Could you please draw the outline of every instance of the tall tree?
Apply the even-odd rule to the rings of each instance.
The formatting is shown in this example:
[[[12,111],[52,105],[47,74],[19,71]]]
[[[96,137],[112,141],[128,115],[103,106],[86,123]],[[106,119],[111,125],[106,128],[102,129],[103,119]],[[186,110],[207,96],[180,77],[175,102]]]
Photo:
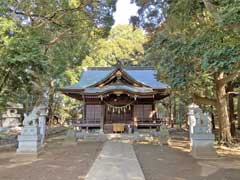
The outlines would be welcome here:
[[[29,99],[36,99],[39,88],[35,88],[41,83],[50,92],[51,96],[55,94],[56,87],[58,86],[61,78],[63,83],[68,77],[65,72],[70,70],[75,71],[85,57],[90,51],[91,43],[102,37],[107,37],[110,29],[114,22],[113,17],[113,13],[115,9],[116,0],[106,0],[102,1],[92,0],[56,0],[51,1],[43,0],[17,1],[13,0],[0,1],[0,18],[1,22],[0,37],[0,74],[5,75],[0,77],[0,90],[2,106],[7,101],[19,101],[27,103]],[[30,93],[34,97],[28,97]],[[54,87],[50,86],[54,83]],[[51,88],[55,89],[53,92]]]
[[[201,1],[195,0],[170,1],[167,12],[166,21],[162,22],[160,27],[156,31],[153,41],[150,45],[146,54],[146,58],[150,61],[155,61],[161,75],[161,77],[165,77],[175,90],[179,90],[192,95],[194,101],[200,104],[213,105],[217,110],[218,117],[220,128],[220,137],[222,142],[230,143],[232,139],[230,132],[230,128],[229,117],[227,107],[227,100],[226,85],[240,75],[240,61],[239,57],[240,49],[239,28],[237,28],[240,22],[239,14],[240,8],[240,4],[236,1],[227,0],[221,1],[211,1],[205,0]]]
[[[109,36],[106,38],[100,39],[95,43],[92,46],[93,51],[83,60],[83,66],[110,66],[116,64],[117,60],[121,60],[123,65],[131,65],[144,64],[143,58],[144,56],[144,44],[146,40],[143,30],[139,29],[135,29],[130,25],[118,25],[120,26],[113,27],[113,28],[110,32]]]

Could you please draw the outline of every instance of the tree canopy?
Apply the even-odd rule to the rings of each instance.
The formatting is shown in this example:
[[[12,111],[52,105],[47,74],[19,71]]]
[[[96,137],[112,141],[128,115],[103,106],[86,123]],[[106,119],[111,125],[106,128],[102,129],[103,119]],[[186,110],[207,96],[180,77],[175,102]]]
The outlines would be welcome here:
[[[146,38],[142,29],[135,29],[130,25],[118,25],[111,30],[109,36],[106,38],[99,39],[99,40],[92,44],[92,51],[83,61],[83,66],[111,66],[116,64],[117,60],[121,60],[124,65],[142,65],[143,61],[144,53],[144,43],[146,42]]]
[[[231,136],[229,132],[229,121],[227,109],[226,89],[225,88],[228,82],[235,80],[240,74],[240,58],[239,20],[239,11],[240,5],[239,1],[226,0],[222,1],[215,0],[213,1],[205,0],[201,1],[197,0],[180,0],[178,1],[169,1],[166,10],[165,20],[158,24],[159,26],[154,26],[154,34],[151,42],[148,46],[146,54],[146,60],[154,62],[159,70],[159,75],[167,81],[172,86],[173,90],[190,95],[189,102],[192,97],[194,101],[199,104],[205,104],[215,106],[218,112],[222,141],[231,141]],[[140,17],[143,15],[140,10]],[[155,3],[147,1],[151,4]]]
[[[1,1],[0,6],[1,13],[0,16],[0,74],[2,75],[0,81],[0,98],[1,108],[8,101],[16,101],[26,103],[34,104],[38,96],[50,88],[49,84],[55,82],[55,86],[59,86],[59,82],[65,83],[73,77],[69,77],[69,71],[75,71],[85,57],[90,52],[91,44],[100,38],[107,37],[110,29],[114,22],[113,17],[113,13],[116,9],[116,0],[99,1],[95,0],[90,1],[86,0],[81,1],[75,0],[48,1],[42,0],[21,1],[9,0]]]

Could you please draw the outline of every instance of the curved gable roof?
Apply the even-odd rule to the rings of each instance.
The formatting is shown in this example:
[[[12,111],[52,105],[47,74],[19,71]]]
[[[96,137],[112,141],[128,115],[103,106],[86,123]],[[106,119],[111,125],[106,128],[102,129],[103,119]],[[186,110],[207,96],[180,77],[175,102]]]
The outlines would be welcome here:
[[[122,68],[123,71],[128,74],[131,78],[136,80],[138,82],[147,86],[158,89],[165,89],[170,87],[166,84],[161,82],[162,81],[157,80],[156,75],[157,71],[152,68],[136,67],[125,67],[127,68]],[[83,89],[93,85],[96,84],[104,79],[108,78],[116,69],[117,68],[104,68],[98,67],[100,68],[95,67],[97,68],[90,68],[82,72],[79,82],[73,85],[69,86],[66,86],[62,89]]]

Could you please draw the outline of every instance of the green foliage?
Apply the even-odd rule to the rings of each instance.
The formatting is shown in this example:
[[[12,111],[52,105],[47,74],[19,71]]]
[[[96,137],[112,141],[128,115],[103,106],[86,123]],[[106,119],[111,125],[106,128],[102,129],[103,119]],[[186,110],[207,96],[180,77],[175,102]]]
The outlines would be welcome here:
[[[115,9],[116,0],[93,1],[83,0],[79,1],[75,0],[68,1],[68,0],[53,1],[43,0],[18,1],[12,0],[0,1],[0,76],[0,106],[4,106],[8,100],[25,104],[26,110],[31,110],[31,109],[39,95],[48,92],[50,104],[54,106],[52,109],[57,112],[59,107],[63,105],[65,100],[57,92],[57,88],[66,84],[70,81],[75,82],[79,77],[81,61],[91,52],[92,43],[97,41],[100,38],[107,37],[110,29],[114,22],[112,16]],[[66,100],[71,104],[72,102]]]
[[[140,29],[136,29],[134,30],[132,26],[128,25],[122,25],[114,27],[111,31],[107,39],[101,39],[92,45],[92,50],[93,50],[83,61],[82,67],[83,66],[110,66],[116,64],[117,60],[121,60],[124,65],[136,65],[142,63],[143,63],[144,48],[143,46],[146,41],[146,39],[144,35],[144,32]]]
[[[235,31],[239,33],[240,21],[240,5],[239,7],[240,1],[238,0],[222,0],[224,1],[220,1],[220,2],[222,6],[219,10],[219,13],[221,18],[219,24],[226,27],[227,25],[230,28],[234,29]]]
[[[15,34],[8,44],[4,49],[0,55],[0,74],[2,74],[0,85],[1,103],[5,104],[7,100],[8,101],[19,101],[21,100],[30,93],[35,94],[39,94],[39,87],[36,86],[39,82],[41,76],[45,76],[48,71],[49,63],[46,56],[42,53],[42,49],[40,49],[41,44],[43,44],[43,40],[37,36],[33,35],[29,32]]]
[[[210,13],[204,6],[203,2],[197,1],[182,0],[180,1],[173,1],[170,3],[166,21],[162,25],[159,31],[157,31],[146,54],[146,59],[149,61],[154,61],[159,70],[159,75],[170,83],[173,88],[178,89],[186,90],[194,92],[206,92],[205,88],[207,84],[211,86],[213,80],[212,76],[215,71],[217,73],[222,72],[231,73],[239,70],[240,64],[240,48],[240,39],[233,30],[220,26]],[[237,10],[240,4],[231,4],[232,5],[222,7],[223,3],[214,2],[218,5],[220,10],[229,8],[233,8],[234,5]],[[234,21],[235,16],[231,17]],[[210,92],[207,94],[211,94],[211,90]]]

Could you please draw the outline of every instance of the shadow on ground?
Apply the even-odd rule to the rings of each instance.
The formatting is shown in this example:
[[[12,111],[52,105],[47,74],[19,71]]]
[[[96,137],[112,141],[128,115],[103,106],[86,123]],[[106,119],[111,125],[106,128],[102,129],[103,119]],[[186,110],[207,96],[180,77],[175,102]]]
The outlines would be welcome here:
[[[98,154],[102,148],[102,143],[91,142],[87,142],[75,145],[64,146],[61,139],[56,139],[46,145],[45,152],[41,155],[40,155],[38,160],[28,161],[16,161],[15,156],[15,151],[2,152],[0,155],[0,179],[3,180],[78,180],[76,179],[82,180],[86,175],[92,164],[96,158]]]
[[[187,146],[183,141],[182,145],[179,141],[176,145],[176,143],[172,142],[172,146],[163,146],[162,149],[159,145],[143,144],[135,144],[134,147],[136,154],[144,173],[146,180],[201,180],[239,180],[240,176],[240,160],[235,158],[223,157],[216,160],[197,160],[193,158],[189,155],[189,151]]]

